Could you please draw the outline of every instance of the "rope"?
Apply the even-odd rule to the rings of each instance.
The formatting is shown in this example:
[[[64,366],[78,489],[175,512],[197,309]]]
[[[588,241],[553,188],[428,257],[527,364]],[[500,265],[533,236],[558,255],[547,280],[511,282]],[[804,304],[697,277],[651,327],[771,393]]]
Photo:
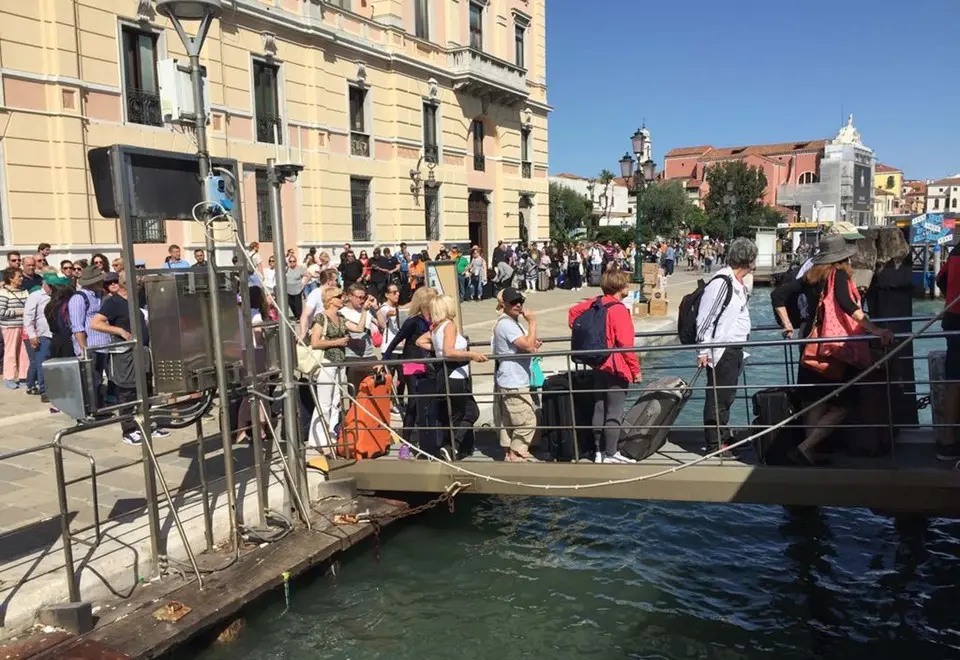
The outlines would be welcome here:
[[[426,459],[438,462],[461,474],[491,483],[534,490],[550,491],[565,490],[587,490],[642,482],[670,475],[703,463],[782,428],[855,385],[900,353],[908,345],[943,317],[947,310],[960,303],[960,295],[939,313],[929,319],[926,323],[877,362],[837,389],[778,423],[717,450],[691,460],[653,473],[626,478],[606,480],[568,485],[556,485],[509,480],[475,471],[465,467],[460,463],[438,458],[409,442],[355,399],[340,382],[335,383],[347,400],[364,412],[379,426],[390,433],[391,437]],[[279,313],[281,323],[286,325],[298,342],[304,346],[308,346],[298,335],[298,331],[287,317]],[[240,242],[234,219],[230,216],[225,216],[230,219],[236,241],[250,266],[255,269],[252,261]],[[315,370],[322,365],[314,359]],[[274,305],[280,311],[274,300]]]

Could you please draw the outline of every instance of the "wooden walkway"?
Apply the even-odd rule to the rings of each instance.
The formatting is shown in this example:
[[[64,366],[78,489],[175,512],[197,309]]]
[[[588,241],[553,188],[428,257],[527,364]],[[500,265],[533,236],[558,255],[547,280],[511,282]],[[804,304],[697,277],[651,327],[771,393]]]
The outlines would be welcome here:
[[[704,456],[702,431],[673,431],[664,449],[637,465],[578,463],[508,463],[500,460],[502,453],[489,436],[478,440],[478,450],[474,456],[451,466],[436,461],[396,459],[396,445],[390,455],[375,460],[334,462],[330,470],[335,477],[348,476],[357,479],[358,489],[370,491],[441,492],[457,481],[466,486],[466,494],[585,497],[595,498],[834,506],[860,506],[887,510],[912,511],[947,515],[960,514],[960,472],[951,464],[937,461],[930,431],[904,431],[896,441],[893,454],[883,458],[853,458],[840,455],[832,466],[814,468],[758,466],[751,449],[742,460],[708,459],[697,465],[661,474]]]

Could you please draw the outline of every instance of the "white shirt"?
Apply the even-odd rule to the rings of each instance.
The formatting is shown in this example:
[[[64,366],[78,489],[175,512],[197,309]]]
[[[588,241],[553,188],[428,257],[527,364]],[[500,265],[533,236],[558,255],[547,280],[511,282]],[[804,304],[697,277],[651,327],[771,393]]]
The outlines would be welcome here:
[[[590,259],[592,264],[597,265],[602,265],[603,252],[597,247],[595,246],[590,249]]]
[[[271,294],[274,290],[276,285],[276,270],[268,267],[263,267],[263,282],[264,286]]]
[[[321,286],[311,291],[308,295],[304,306],[304,310],[308,318],[308,322],[312,322],[316,314],[322,311],[323,303],[323,294],[324,290]]]
[[[451,322],[448,320],[440,324],[433,332],[431,337],[435,355],[441,358],[444,356],[443,349],[444,328]],[[450,379],[464,379],[468,378],[470,374],[469,365],[469,360],[464,365],[450,371]],[[457,331],[454,346],[455,350],[465,351],[468,347],[468,341]]]
[[[368,311],[365,331],[360,333],[354,332],[348,332],[348,341],[346,352],[348,358],[356,358],[371,359],[375,357],[371,336],[372,330],[377,327],[374,311]],[[345,305],[339,312],[343,318],[353,324],[359,324],[363,313]]]
[[[731,267],[724,267],[718,271],[712,280],[708,283],[700,301],[697,318],[697,335],[698,343],[746,343],[751,329],[751,323],[748,306],[749,294],[747,287],[737,279]],[[699,355],[707,356],[709,366],[715,366],[720,360],[726,348],[721,348],[700,350]],[[728,286],[726,280],[721,277],[725,275],[732,281],[733,291],[729,304],[718,319],[726,294]]]
[[[387,348],[399,331],[398,320],[399,308],[395,308],[385,302],[378,311],[378,314],[383,313],[386,322],[383,337],[383,349]],[[398,312],[391,316],[387,314],[392,310]]]
[[[494,355],[515,355],[522,352],[514,342],[519,338],[525,336],[526,332],[519,323],[506,314],[502,314],[495,325],[491,341],[491,348]],[[502,388],[513,389],[528,388],[531,380],[531,355],[523,359],[498,361],[495,377],[497,386]]]

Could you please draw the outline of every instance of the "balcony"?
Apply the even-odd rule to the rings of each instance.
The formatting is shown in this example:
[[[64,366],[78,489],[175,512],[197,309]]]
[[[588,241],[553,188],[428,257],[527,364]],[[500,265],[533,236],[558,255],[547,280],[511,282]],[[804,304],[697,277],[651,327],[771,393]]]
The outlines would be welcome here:
[[[127,122],[158,127],[163,125],[159,94],[129,87],[126,91]]]
[[[516,106],[529,98],[526,82],[526,70],[476,49],[468,48],[459,48],[448,53],[448,66],[455,90],[478,97],[489,97],[492,101],[509,106]]]
[[[282,118],[278,116],[261,113],[257,113],[256,118],[256,141],[260,143],[283,144],[283,131]]]
[[[474,154],[473,159],[474,170],[482,172],[485,171],[485,156],[482,154]]]

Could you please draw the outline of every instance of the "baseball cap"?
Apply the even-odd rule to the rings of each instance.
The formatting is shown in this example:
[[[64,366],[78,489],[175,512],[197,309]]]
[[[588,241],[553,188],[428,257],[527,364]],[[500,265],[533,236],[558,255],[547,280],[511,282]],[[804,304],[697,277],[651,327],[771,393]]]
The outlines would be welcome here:
[[[863,237],[852,223],[845,221],[841,221],[833,224],[826,232],[828,234],[834,234],[842,236],[845,240],[852,241],[862,239]]]
[[[524,296],[516,289],[512,287],[507,287],[497,294],[498,306],[501,310],[507,305],[512,305],[518,303],[523,303],[525,300]]]

